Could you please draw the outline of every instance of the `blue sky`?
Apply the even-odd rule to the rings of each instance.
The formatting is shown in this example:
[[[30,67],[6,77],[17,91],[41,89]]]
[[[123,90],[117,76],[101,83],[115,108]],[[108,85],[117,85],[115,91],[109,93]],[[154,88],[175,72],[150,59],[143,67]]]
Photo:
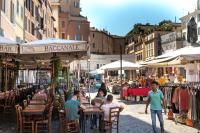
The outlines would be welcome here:
[[[189,12],[194,11],[196,7],[197,0],[80,0],[81,2],[82,14],[83,16],[87,16],[90,23],[91,27],[95,27],[99,29],[103,29],[103,28],[107,30],[113,34],[120,35],[126,35],[132,28],[135,23],[146,23],[148,22],[152,24],[156,24],[162,20],[165,19],[175,21],[175,16],[179,22],[179,18],[185,15]]]

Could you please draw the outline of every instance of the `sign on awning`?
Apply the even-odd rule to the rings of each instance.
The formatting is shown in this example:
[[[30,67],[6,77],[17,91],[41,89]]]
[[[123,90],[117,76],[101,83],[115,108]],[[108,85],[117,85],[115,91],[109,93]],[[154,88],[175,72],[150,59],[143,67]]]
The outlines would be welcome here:
[[[0,45],[0,53],[12,53],[17,54],[18,52],[18,46],[16,45]]]
[[[23,54],[33,54],[48,53],[53,53],[68,52],[74,52],[83,51],[87,51],[87,44],[50,44],[48,45],[21,45],[20,48],[20,53]]]

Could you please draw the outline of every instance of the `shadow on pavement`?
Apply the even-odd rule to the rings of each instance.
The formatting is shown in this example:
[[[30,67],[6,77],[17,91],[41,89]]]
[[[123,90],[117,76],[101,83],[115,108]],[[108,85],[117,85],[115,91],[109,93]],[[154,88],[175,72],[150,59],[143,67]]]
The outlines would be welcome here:
[[[150,124],[139,119],[129,115],[120,115],[120,120],[119,129],[120,133],[154,133],[152,132],[152,128],[151,124]],[[157,128],[158,131],[160,131],[160,128]],[[166,131],[165,131],[165,133],[171,133]],[[117,132],[115,131],[113,131],[113,133]]]

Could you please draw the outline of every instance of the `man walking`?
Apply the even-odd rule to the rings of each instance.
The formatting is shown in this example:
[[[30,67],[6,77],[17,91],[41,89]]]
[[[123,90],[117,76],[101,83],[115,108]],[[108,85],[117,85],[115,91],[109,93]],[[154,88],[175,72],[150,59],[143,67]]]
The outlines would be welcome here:
[[[153,132],[156,133],[158,133],[156,126],[156,116],[157,114],[160,123],[161,133],[164,133],[164,122],[162,112],[162,104],[166,114],[165,103],[165,102],[163,94],[161,90],[159,90],[159,86],[158,82],[154,81],[150,84],[152,84],[152,89],[148,94],[148,99],[146,105],[145,113],[147,114],[148,105],[150,104],[151,115],[152,123]]]

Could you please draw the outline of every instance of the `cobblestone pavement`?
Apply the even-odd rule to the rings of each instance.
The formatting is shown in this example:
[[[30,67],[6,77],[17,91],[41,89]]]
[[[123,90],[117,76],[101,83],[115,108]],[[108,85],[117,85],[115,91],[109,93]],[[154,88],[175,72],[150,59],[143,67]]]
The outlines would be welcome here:
[[[126,108],[121,112],[120,117],[120,122],[119,127],[120,133],[152,133],[151,122],[150,114],[144,114],[145,104],[143,103],[133,103],[125,101],[121,101],[119,100],[119,96],[115,95],[114,96],[114,102],[119,102],[120,104],[124,104],[125,102]],[[2,115],[0,112],[0,133],[16,133],[16,122],[15,117],[16,119],[15,113],[7,115]],[[168,120],[167,119],[165,115],[164,116],[165,127],[166,133],[198,133],[198,130],[194,128],[189,127],[184,125],[179,124],[175,124],[175,122]],[[90,127],[90,121],[88,120],[87,122],[86,133],[98,133],[98,130],[96,129],[91,130]],[[52,133],[58,133],[58,121],[53,121],[52,124]],[[96,93],[96,92],[92,93],[91,94],[91,98],[95,97]],[[159,129],[159,123],[157,119],[157,125]],[[113,130],[113,133],[116,133],[116,130]]]
[[[144,112],[145,108],[145,104],[143,103],[136,102],[138,103],[136,103],[124,101],[120,101],[118,95],[114,95],[114,102],[125,103],[126,108],[121,112],[120,117],[120,123],[119,125],[120,133],[152,133],[151,120],[151,118],[149,112],[146,115]],[[181,124],[175,124],[175,122],[170,120],[167,120],[166,115],[164,115],[165,128],[165,132],[168,133],[198,133],[198,130],[194,128],[189,127]],[[93,97],[97,94],[95,93],[91,93],[91,97]],[[159,129],[159,122],[157,118],[157,126]],[[115,129],[114,131],[113,129],[113,133],[116,133]]]

